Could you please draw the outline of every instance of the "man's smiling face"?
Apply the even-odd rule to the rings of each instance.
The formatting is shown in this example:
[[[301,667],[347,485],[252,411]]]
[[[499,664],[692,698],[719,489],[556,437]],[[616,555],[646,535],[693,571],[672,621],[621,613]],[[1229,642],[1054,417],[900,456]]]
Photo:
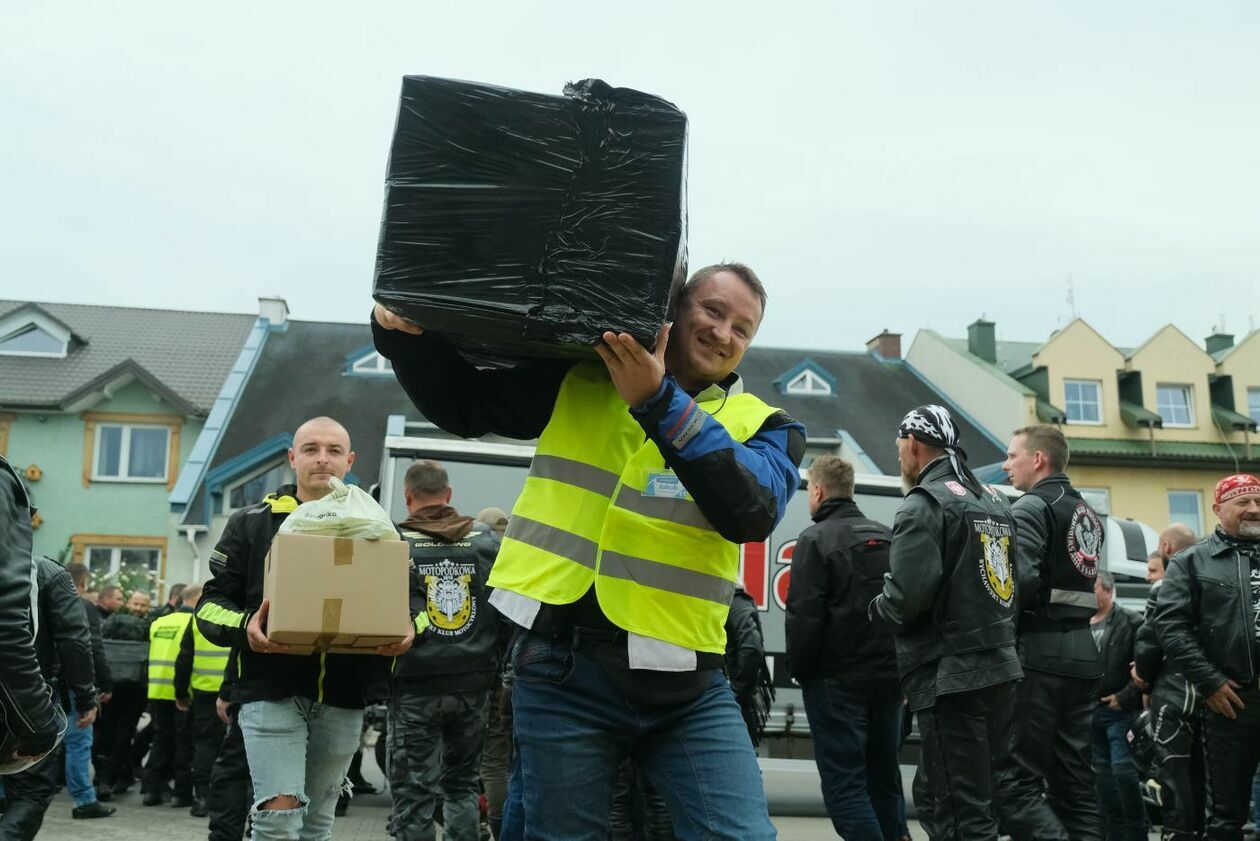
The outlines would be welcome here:
[[[752,288],[733,272],[721,271],[697,283],[680,306],[671,329],[666,355],[667,369],[687,391],[697,391],[713,383],[720,382],[735,370],[752,340],[761,321],[762,310],[759,298]]]

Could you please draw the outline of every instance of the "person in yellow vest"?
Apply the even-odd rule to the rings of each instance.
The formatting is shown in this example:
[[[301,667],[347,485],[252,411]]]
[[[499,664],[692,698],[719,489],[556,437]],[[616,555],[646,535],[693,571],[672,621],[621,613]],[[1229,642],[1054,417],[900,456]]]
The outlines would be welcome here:
[[[191,781],[195,801],[189,813],[196,817],[205,817],[208,813],[207,802],[211,769],[224,735],[225,725],[218,715],[216,705],[231,651],[228,647],[218,646],[205,639],[194,620],[189,623],[182,637],[175,667],[175,685],[176,707],[190,715],[187,735],[192,740]],[[190,584],[182,592],[183,605],[195,612],[202,593],[201,584]]]
[[[161,805],[172,792],[170,786],[174,782],[172,806],[187,808],[193,803],[190,777],[191,743],[187,737],[188,714],[176,706],[175,667],[182,639],[194,615],[191,608],[182,606],[152,622],[149,627],[149,653],[148,686],[149,711],[153,725],[153,737],[142,783],[143,805],[148,806]]]
[[[774,838],[756,760],[739,707],[721,670],[726,641],[723,627],[737,580],[739,544],[768,537],[799,484],[805,436],[802,425],[743,390],[735,370],[763,319],[766,292],[753,270],[740,263],[728,263],[699,269],[678,293],[674,322],[663,328],[651,352],[627,334],[604,333],[596,361],[547,360],[507,370],[476,370],[444,339],[377,305],[373,320],[375,346],[392,364],[400,383],[427,419],[458,436],[498,435],[539,441],[529,476],[514,508],[489,582],[497,609],[525,629],[513,649],[513,705],[525,826],[514,811],[505,816],[504,836],[573,841],[608,838],[610,793],[623,756],[633,756],[665,799],[680,837],[757,841]]]

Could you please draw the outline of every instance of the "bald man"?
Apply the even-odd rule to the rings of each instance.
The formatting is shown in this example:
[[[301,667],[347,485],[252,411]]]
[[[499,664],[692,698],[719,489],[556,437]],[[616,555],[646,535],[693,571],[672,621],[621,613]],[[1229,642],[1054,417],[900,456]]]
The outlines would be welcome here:
[[[316,417],[299,426],[288,454],[297,483],[280,487],[257,504],[234,512],[208,562],[214,577],[205,586],[196,616],[200,633],[213,644],[239,650],[239,673],[234,695],[254,789],[253,839],[330,839],[336,803],[351,760],[359,746],[366,689],[389,679],[390,658],[406,653],[414,638],[413,632],[401,643],[376,649],[378,655],[293,654],[288,646],[272,642],[266,637],[267,600],[263,599],[263,571],[270,544],[285,519],[299,504],[327,496],[331,477],[344,478],[355,460],[347,430],[333,418]]]
[[[1197,537],[1190,526],[1174,522],[1159,534],[1158,549],[1148,560],[1148,580],[1152,584],[1146,606],[1144,623],[1137,632],[1134,648],[1134,676],[1140,686],[1150,691],[1151,720],[1154,724],[1157,749],[1153,776],[1158,784],[1165,839],[1196,839],[1203,830],[1204,773],[1199,729],[1201,698],[1187,683],[1184,675],[1165,663],[1164,651],[1159,641],[1154,616],[1168,563],[1171,558],[1196,543]]]

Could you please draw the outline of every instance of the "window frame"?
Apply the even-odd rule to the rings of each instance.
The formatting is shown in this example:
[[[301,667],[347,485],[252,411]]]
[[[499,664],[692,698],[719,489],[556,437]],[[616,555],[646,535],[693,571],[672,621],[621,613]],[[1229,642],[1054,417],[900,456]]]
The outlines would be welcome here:
[[[230,502],[232,491],[279,467],[288,468],[291,475],[293,472],[286,457],[269,462],[256,470],[245,475],[241,478],[223,486],[221,493],[222,505],[222,515],[227,516],[242,508],[255,504],[261,500],[250,502],[240,508],[232,507]]]
[[[9,331],[4,335],[0,337],[0,356],[35,358],[67,358],[69,341],[35,320],[32,319]],[[23,351],[7,350],[3,349],[3,343],[31,329],[38,330],[60,343],[60,350],[56,352],[44,351]]]
[[[156,568],[150,567],[153,589],[149,592],[154,599],[161,598],[165,591],[165,569],[168,558],[168,538],[164,537],[109,534],[72,534],[69,539],[72,549],[72,560],[88,565],[89,561],[89,549],[107,549],[111,551],[110,569],[109,576],[116,576],[121,569],[121,557],[123,549],[151,549],[157,551]]]
[[[1184,518],[1174,513],[1172,503],[1174,496],[1193,497],[1195,503],[1197,523],[1185,523],[1195,529],[1196,535],[1203,535],[1205,529],[1203,494],[1202,490],[1186,489],[1175,489],[1171,488],[1166,490],[1166,499],[1168,507],[1169,522],[1185,522]]]
[[[1248,418],[1260,424],[1260,387],[1247,387],[1246,390]]]
[[[1076,378],[1064,378],[1063,384],[1065,423],[1075,425],[1101,426],[1105,424],[1103,408],[1103,384],[1101,380]],[[1073,401],[1069,400],[1067,390],[1070,385],[1089,385],[1095,389],[1095,403],[1097,410],[1097,420],[1072,419],[1069,415],[1071,406]],[[1084,401],[1076,400],[1077,405],[1084,405]]]
[[[349,373],[356,376],[382,376],[387,375],[392,376],[394,372],[391,360],[383,356],[379,351],[373,350],[354,361],[350,366]],[[372,365],[367,364],[370,360]]]
[[[835,394],[831,384],[811,368],[805,368],[784,385],[784,393],[789,395],[810,397],[821,396],[830,396]],[[822,388],[799,389],[797,383],[810,382]]]
[[[180,415],[169,415],[130,413],[89,412],[81,414],[84,424],[84,440],[82,482],[85,488],[90,488],[93,483],[114,484],[159,484],[162,480],[156,478],[146,479],[118,479],[110,477],[97,478],[97,450],[99,443],[97,428],[100,424],[110,425],[127,424],[139,426],[162,426],[168,429],[165,485],[169,491],[173,489],[177,479],[180,463],[180,435],[185,419]]]
[[[98,422],[95,427],[91,478],[93,482],[108,482],[146,484],[166,484],[171,471],[171,430],[169,426],[162,424],[130,423],[114,421]],[[165,433],[166,437],[163,448],[163,470],[159,476],[138,476],[134,477],[129,475],[129,460],[132,431],[137,429],[157,429]],[[119,459],[119,475],[100,474],[101,439],[104,429],[122,429]]]
[[[1086,494],[1094,494],[1102,497],[1105,508],[1105,510],[1101,510],[1096,506],[1091,505],[1098,514],[1103,515],[1110,516],[1112,511],[1110,489],[1102,487],[1087,487],[1073,486],[1084,498]],[[1086,503],[1091,502],[1086,497]]]
[[[1194,388],[1193,384],[1177,383],[1157,383],[1155,395],[1155,410],[1160,417],[1165,428],[1195,428],[1197,425],[1194,407]],[[1188,422],[1184,423],[1172,421],[1165,417],[1161,410],[1160,391],[1171,389],[1180,389],[1186,396],[1186,409],[1188,417]]]

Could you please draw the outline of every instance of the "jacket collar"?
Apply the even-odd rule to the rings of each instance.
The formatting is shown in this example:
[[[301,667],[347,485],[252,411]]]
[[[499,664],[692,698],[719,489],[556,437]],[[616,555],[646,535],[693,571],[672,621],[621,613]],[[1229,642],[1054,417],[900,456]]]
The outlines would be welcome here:
[[[1046,485],[1062,485],[1066,487],[1070,487],[1070,481],[1066,474],[1059,472],[1050,475],[1036,483],[1030,490],[1030,492],[1034,489]]]
[[[733,373],[719,383],[710,384],[692,397],[697,402],[702,402],[714,400],[719,400],[731,395],[742,393],[744,389],[742,379],[738,373]]]
[[[824,501],[812,517],[814,522],[820,522],[827,519],[838,518],[854,518],[863,516],[855,501],[851,498],[843,497],[831,497]]]
[[[293,512],[299,504],[296,495],[297,490],[296,485],[285,485],[280,487],[275,491],[264,498],[263,503],[267,504],[273,514],[288,514]]]
[[[920,473],[916,482],[916,486],[924,484],[926,481],[938,479],[947,476],[956,476],[949,459],[948,455],[942,455],[928,464]]]

